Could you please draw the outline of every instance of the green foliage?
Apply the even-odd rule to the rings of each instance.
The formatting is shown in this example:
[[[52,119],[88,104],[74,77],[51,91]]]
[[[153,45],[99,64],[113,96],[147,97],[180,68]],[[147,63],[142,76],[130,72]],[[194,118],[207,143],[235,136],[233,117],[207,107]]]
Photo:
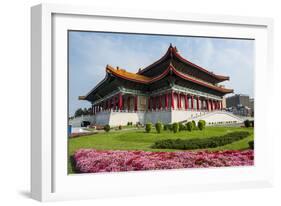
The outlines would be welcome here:
[[[193,119],[192,121],[193,129],[196,129],[196,123]]]
[[[104,130],[107,132],[109,132],[111,128],[110,129],[110,124],[109,126],[108,124],[104,126]]]
[[[245,120],[244,123],[245,128],[246,127],[250,127],[251,125],[251,124],[250,120]]]
[[[155,126],[157,133],[161,133],[161,132],[163,128],[163,124],[162,123],[158,121],[155,125]]]
[[[193,130],[193,126],[192,122],[187,122],[186,125],[186,129],[191,132]]]
[[[250,122],[252,127],[254,127],[254,120],[253,120],[251,121]]]
[[[119,130],[122,130],[122,126],[120,124],[118,127]]]
[[[198,128],[199,130],[203,130],[205,128],[206,122],[203,120],[199,120],[198,123]]]
[[[132,126],[133,124],[133,122],[127,122],[127,126]]]
[[[254,141],[249,141],[248,144],[250,149],[254,149]]]
[[[172,128],[174,133],[177,133],[179,130],[179,123],[176,122],[172,124]]]
[[[166,131],[169,130],[169,124],[165,124],[163,128],[165,132]]]
[[[184,124],[183,123],[179,123],[179,131],[183,131],[187,129],[186,128]]]
[[[86,109],[88,108],[81,109],[83,108],[80,108],[76,110],[74,116],[77,117],[84,115],[90,115],[91,113],[91,108]]]
[[[152,128],[152,123],[147,123],[145,126],[145,130],[147,133],[151,133],[150,132]]]
[[[156,141],[152,146],[152,148],[163,149],[180,149],[185,150],[198,149],[215,148],[217,147],[226,145],[245,138],[250,135],[250,133],[245,131],[236,131],[238,132],[234,132],[228,133],[222,136],[218,136],[207,138],[197,138],[184,140],[182,139],[169,139]]]

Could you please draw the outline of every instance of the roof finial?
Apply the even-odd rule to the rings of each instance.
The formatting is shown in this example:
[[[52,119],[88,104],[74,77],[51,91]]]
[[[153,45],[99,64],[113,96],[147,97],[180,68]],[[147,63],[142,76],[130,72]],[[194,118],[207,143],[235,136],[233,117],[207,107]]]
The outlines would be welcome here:
[[[170,43],[170,47],[173,47],[172,44],[173,43]]]
[[[116,70],[119,70],[119,66],[115,67],[118,69]]]

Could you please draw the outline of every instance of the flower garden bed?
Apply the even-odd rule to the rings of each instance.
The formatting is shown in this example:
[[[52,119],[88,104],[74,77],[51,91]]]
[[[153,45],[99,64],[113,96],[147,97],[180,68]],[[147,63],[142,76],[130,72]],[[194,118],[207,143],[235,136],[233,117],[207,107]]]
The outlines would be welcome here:
[[[80,173],[114,172],[127,171],[153,170],[166,169],[193,168],[223,167],[234,166],[250,166],[254,164],[254,154],[253,150],[237,151],[229,151],[231,150],[211,152],[207,151],[181,152],[155,152],[133,151],[113,151],[109,150],[105,151],[99,151],[92,149],[80,149],[74,153],[73,158],[76,171]]]

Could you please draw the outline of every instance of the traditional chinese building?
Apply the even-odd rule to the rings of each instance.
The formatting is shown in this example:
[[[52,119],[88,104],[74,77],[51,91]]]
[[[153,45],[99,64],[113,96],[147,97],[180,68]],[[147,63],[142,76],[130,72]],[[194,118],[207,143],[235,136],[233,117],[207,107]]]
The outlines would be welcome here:
[[[177,48],[170,45],[164,56],[157,61],[143,69],[139,69],[138,73],[132,73],[118,67],[114,68],[108,65],[105,68],[106,73],[105,78],[92,89],[89,93],[84,96],[80,96],[79,99],[91,102],[93,113],[93,123],[99,125],[109,124],[112,125],[124,125],[128,122],[138,123],[155,122],[160,121],[164,123],[171,123],[185,120],[190,117],[202,115],[215,110],[223,110],[222,100],[224,95],[234,91],[226,88],[218,84],[229,79],[229,77],[215,74],[189,61],[181,56],[177,50]]]

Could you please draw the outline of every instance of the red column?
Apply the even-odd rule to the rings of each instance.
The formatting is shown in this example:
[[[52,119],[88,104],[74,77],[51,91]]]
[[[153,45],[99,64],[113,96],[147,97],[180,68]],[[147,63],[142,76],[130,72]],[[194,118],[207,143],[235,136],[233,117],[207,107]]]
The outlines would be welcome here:
[[[184,95],[185,103],[185,108],[187,111],[188,107],[188,99],[187,95]]]
[[[166,92],[165,97],[165,109],[169,108],[168,107],[168,94]]]
[[[130,96],[128,96],[127,99],[127,109],[130,110]]]
[[[118,95],[119,100],[118,103],[118,108],[120,112],[122,109],[122,103],[123,105],[122,99],[122,95],[120,92]]]
[[[152,102],[153,100],[153,110],[156,110],[156,96],[154,96]]]
[[[192,94],[191,99],[191,108],[193,111],[194,107],[194,96]]]
[[[174,109],[174,94],[172,90],[171,95],[171,108]]]
[[[179,92],[178,97],[178,108],[181,109],[182,108],[181,95]]]
[[[197,110],[200,110],[199,106],[200,108],[199,100],[199,96],[197,96]]]
[[[160,94],[159,96],[158,109],[160,110],[162,107],[162,96]]]
[[[136,96],[135,94],[134,103],[134,110],[137,111],[138,109],[137,105],[139,104],[137,104],[138,98],[137,94]]]
[[[151,108],[151,105],[150,100],[151,100],[149,95],[148,100],[148,110],[152,109]]]
[[[221,104],[220,109],[222,110],[223,109],[223,105],[221,100],[220,102],[220,106]]]

